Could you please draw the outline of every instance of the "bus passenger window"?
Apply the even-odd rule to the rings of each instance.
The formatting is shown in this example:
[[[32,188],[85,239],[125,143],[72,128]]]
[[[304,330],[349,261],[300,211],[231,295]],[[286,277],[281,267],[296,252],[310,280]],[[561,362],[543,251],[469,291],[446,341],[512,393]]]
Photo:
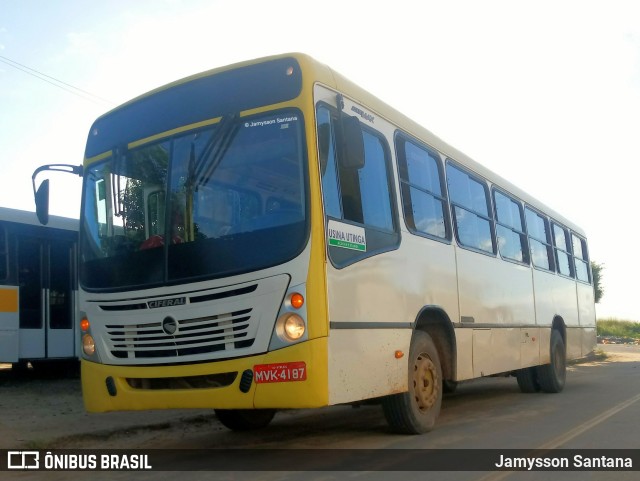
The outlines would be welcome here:
[[[554,223],[553,224],[553,234],[555,257],[559,273],[565,276],[573,277],[573,270],[570,261],[570,255],[569,236],[565,229]]]
[[[409,141],[399,138],[397,142],[398,148],[399,170],[404,213],[408,228],[415,233],[423,234],[441,239],[449,239],[449,231],[446,221],[446,200],[443,193],[442,178],[439,167],[439,154],[418,146]]]
[[[462,246],[490,253],[495,253],[491,229],[491,218],[489,213],[487,192],[484,183],[472,177],[465,172],[447,163],[447,179],[454,216],[454,224],[458,240]]]
[[[358,170],[358,181],[360,193],[360,199],[363,223],[367,225],[390,231],[394,229],[391,210],[389,182],[387,173],[384,148],[380,139],[367,131],[363,131],[365,154],[366,161],[364,167]]]
[[[338,111],[320,103],[317,108],[317,133],[319,169],[322,177],[322,191],[325,214],[328,220],[341,228],[350,229],[349,225],[362,234],[363,244],[361,249],[353,249],[329,243],[328,251],[330,260],[335,267],[342,268],[368,257],[397,248],[400,242],[393,202],[393,182],[388,145],[383,135],[371,128],[362,125],[362,131],[365,161],[363,166],[346,165],[341,161],[338,147],[341,133],[337,129]]]
[[[7,267],[8,263],[8,250],[7,245],[6,232],[4,226],[0,224],[0,280],[5,280],[8,275],[8,271]]]
[[[364,167],[358,169],[342,166],[337,162],[335,151],[334,120],[326,107],[318,107],[318,139],[323,191],[326,215],[383,230],[393,232],[394,228],[391,201],[391,193],[387,155],[382,139],[367,130],[363,130],[363,137],[366,161]]]
[[[550,233],[547,219],[528,208],[525,208],[527,227],[529,238],[531,254],[531,258],[534,266],[551,271],[553,268]]]
[[[498,245],[498,249],[502,257],[511,260],[528,264],[529,260],[526,238],[524,231],[524,227],[522,211],[522,207],[519,202],[498,191],[494,190],[494,195],[496,219],[496,230]]]
[[[575,270],[577,279],[583,282],[590,283],[589,268],[588,262],[589,263],[586,246],[586,241],[573,234],[572,233],[573,254],[574,258]]]

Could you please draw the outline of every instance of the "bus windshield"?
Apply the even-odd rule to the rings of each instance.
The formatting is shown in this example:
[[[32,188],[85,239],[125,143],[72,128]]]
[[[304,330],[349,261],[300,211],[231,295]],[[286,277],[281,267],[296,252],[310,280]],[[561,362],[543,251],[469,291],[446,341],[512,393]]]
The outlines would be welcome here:
[[[287,110],[250,117],[226,116],[213,126],[176,135],[124,151],[114,150],[110,157],[86,167],[81,228],[80,277],[85,289],[119,289],[149,286],[228,276],[270,267],[290,260],[303,250],[308,234],[306,170],[302,115],[298,110]]]

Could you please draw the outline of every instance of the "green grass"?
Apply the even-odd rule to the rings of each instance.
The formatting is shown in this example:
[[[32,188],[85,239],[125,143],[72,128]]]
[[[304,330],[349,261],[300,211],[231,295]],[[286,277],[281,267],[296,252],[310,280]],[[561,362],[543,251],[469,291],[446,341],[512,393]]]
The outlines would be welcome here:
[[[599,319],[596,324],[598,336],[607,336],[620,337],[633,338],[637,339],[640,338],[640,323],[636,322],[609,318],[607,319]]]

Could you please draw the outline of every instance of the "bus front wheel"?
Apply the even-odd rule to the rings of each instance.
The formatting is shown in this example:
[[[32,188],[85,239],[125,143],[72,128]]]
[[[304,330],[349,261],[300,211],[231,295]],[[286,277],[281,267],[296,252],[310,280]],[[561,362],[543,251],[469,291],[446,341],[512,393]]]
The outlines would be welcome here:
[[[270,423],[274,416],[276,411],[273,409],[257,409],[253,410],[247,409],[233,409],[229,410],[225,409],[216,409],[215,412],[218,419],[223,425],[232,430],[239,431],[246,431],[260,429],[265,427]]]
[[[442,399],[442,372],[437,349],[432,339],[426,332],[416,331],[413,335],[410,351],[408,370],[408,391],[383,398],[383,410],[388,423],[395,432],[406,434],[420,434],[432,430],[440,411]]]

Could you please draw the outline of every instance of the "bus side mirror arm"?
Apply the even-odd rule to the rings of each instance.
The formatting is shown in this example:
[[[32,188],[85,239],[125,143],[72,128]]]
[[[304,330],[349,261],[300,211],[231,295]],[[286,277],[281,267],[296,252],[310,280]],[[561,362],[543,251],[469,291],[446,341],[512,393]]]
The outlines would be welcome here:
[[[83,173],[83,169],[82,165],[76,166],[68,164],[48,164],[37,168],[32,175],[32,183],[36,208],[37,217],[41,224],[46,225],[49,219],[49,179],[44,180],[36,190],[36,178],[42,171],[56,171],[75,174],[82,177]]]

